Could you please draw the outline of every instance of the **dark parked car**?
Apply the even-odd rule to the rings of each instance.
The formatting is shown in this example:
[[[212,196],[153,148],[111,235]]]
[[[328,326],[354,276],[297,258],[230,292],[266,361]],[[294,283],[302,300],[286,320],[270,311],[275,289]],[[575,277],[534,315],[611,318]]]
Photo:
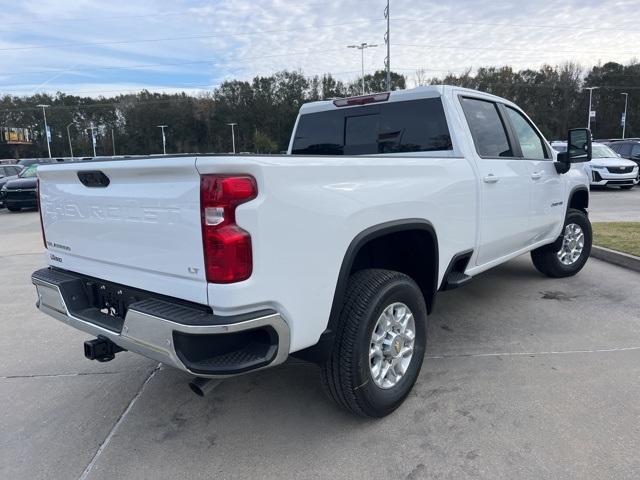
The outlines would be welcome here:
[[[636,139],[628,139],[626,140],[621,140],[607,143],[607,145],[618,154],[622,157],[631,160],[635,162],[640,166],[640,140]]]
[[[22,171],[23,167],[16,165],[10,165],[0,165],[0,191],[7,182],[18,178],[18,174]],[[4,206],[3,199],[2,195],[0,195],[0,208]]]
[[[0,191],[0,198],[9,211],[18,211],[24,208],[30,208],[37,207],[37,169],[38,165],[31,165],[23,170],[16,179],[7,182]]]

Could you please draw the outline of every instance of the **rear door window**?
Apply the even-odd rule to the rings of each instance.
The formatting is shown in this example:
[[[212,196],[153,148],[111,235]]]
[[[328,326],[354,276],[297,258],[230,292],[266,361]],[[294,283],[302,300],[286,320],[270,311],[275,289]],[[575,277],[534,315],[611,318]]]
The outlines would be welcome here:
[[[461,100],[462,107],[473,138],[477,153],[482,157],[491,158],[512,157],[514,156],[512,148],[509,142],[506,130],[498,111],[497,106],[494,102],[471,98],[462,97]]]
[[[542,137],[536,131],[527,119],[518,111],[508,106],[504,106],[515,134],[520,145],[523,157],[526,159],[540,160],[549,158],[547,150],[544,145]]]
[[[629,143],[624,143],[619,146],[617,151],[620,155],[625,156],[630,156],[631,152],[631,144]]]
[[[292,153],[299,155],[360,155],[407,152],[452,150],[452,143],[442,103],[440,98],[405,101],[331,110],[301,115],[295,134]]]

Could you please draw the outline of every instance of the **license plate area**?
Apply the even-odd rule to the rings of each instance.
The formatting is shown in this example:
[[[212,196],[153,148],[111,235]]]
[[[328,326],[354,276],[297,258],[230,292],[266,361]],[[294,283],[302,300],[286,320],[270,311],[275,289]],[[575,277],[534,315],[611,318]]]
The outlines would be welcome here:
[[[114,284],[98,282],[91,280],[84,282],[85,291],[87,292],[89,306],[96,309],[104,315],[116,318],[124,321],[129,305],[143,299],[132,290]]]

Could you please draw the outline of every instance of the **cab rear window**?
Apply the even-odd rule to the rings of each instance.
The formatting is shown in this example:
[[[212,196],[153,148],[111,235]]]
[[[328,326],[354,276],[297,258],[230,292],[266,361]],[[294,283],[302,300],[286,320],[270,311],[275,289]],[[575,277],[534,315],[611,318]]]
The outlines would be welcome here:
[[[441,100],[440,98],[431,98],[340,109],[302,115],[299,120],[293,143],[292,154],[297,155],[360,155],[410,152],[452,150],[452,143]]]

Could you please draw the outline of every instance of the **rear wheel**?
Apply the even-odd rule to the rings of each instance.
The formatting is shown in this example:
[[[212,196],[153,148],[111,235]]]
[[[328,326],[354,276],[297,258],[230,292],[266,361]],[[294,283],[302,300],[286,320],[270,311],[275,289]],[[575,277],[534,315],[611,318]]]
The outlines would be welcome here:
[[[541,273],[554,278],[571,276],[577,274],[584,266],[591,252],[592,240],[592,231],[590,222],[586,214],[582,210],[570,209],[567,215],[561,236],[554,243],[539,248],[531,252],[533,264]]]
[[[628,190],[632,189],[635,185],[626,185],[619,187],[624,190]]]
[[[398,272],[386,270],[370,269],[357,272],[350,278],[336,333],[336,337],[331,356],[322,367],[322,381],[328,395],[339,405],[358,415],[370,417],[381,417],[389,414],[399,407],[411,390],[420,372],[426,345],[426,305],[420,289],[410,277]]]
[[[12,212],[17,212],[21,210],[21,207],[11,206],[7,205],[7,209]]]

